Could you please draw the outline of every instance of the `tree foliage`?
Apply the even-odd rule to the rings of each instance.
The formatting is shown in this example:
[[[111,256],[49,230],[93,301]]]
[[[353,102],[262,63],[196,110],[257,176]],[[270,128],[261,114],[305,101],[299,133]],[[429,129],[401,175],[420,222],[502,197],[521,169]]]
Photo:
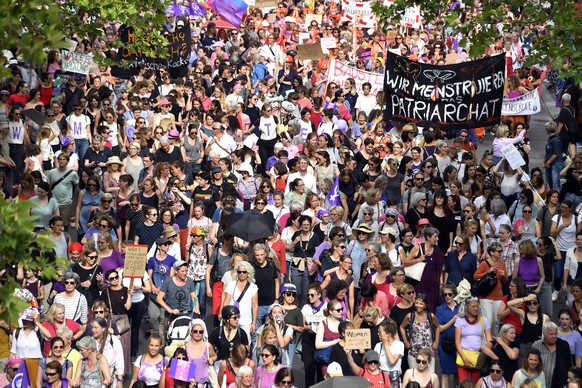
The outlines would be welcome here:
[[[147,55],[162,55],[163,51],[155,48],[164,46],[168,43],[161,32],[165,15],[165,10],[170,0],[61,0],[2,0],[0,8],[0,29],[3,35],[0,40],[2,49],[16,48],[24,60],[29,60],[34,64],[42,64],[46,59],[45,49],[69,47],[64,38],[75,39],[86,39],[90,41],[103,36],[110,23],[132,25],[138,39],[127,46],[133,51],[140,51]],[[0,67],[4,68],[6,59],[0,55]],[[114,42],[113,46],[120,46],[121,42]],[[105,58],[96,58],[105,62]]]
[[[582,81],[582,19],[579,14],[579,3],[572,0],[551,1],[545,0],[524,1],[520,0],[476,0],[477,7],[474,7],[471,1],[465,1],[466,7],[451,8],[451,2],[428,0],[417,0],[413,2],[406,0],[394,0],[393,5],[387,6],[382,2],[376,1],[373,5],[373,9],[382,27],[386,29],[388,22],[399,23],[407,7],[414,5],[420,6],[425,20],[429,23],[440,20],[444,21],[446,28],[450,28],[454,34],[461,33],[465,39],[460,43],[464,47],[469,40],[470,56],[474,58],[483,54],[488,46],[493,44],[498,33],[497,28],[501,23],[504,32],[509,32],[528,24],[532,30],[537,32],[533,48],[525,64],[551,65],[560,71],[560,78],[573,77],[577,81]],[[509,18],[512,13],[515,17]]]
[[[37,271],[42,271],[42,278],[51,282],[55,277],[57,272],[57,267],[63,267],[67,265],[66,259],[60,258],[54,259],[54,255],[45,255],[44,252],[52,252],[55,245],[53,241],[49,239],[48,232],[33,235],[34,226],[33,222],[34,217],[29,214],[33,204],[29,201],[8,202],[0,197],[0,260],[2,273],[0,291],[0,318],[7,321],[15,321],[19,315],[28,305],[20,299],[14,296],[15,287],[21,287],[15,280],[13,276],[16,272],[18,265]]]

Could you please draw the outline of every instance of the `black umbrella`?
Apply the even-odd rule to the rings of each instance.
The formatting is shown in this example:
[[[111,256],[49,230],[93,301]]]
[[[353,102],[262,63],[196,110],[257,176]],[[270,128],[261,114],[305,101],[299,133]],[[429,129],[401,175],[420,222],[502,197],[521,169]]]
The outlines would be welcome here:
[[[374,384],[359,376],[340,376],[336,377],[332,377],[312,386],[312,388],[340,388],[351,387],[349,388],[369,387]]]
[[[242,213],[233,213],[228,217],[226,229],[226,233],[240,238],[248,242],[250,242],[268,237],[272,235],[275,227],[275,221],[273,217],[259,212],[255,210],[250,210]]]

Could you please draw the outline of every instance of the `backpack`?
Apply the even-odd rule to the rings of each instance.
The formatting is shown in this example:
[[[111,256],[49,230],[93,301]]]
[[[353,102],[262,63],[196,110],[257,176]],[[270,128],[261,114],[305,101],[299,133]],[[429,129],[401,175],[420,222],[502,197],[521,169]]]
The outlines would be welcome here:
[[[412,330],[415,319],[415,312],[414,310],[411,312],[410,321],[406,331],[407,332],[407,336],[409,340],[412,336]],[[435,340],[435,330],[434,325],[432,319],[432,313],[429,312],[431,311],[427,311],[427,318],[431,328],[431,336],[432,336],[431,340]]]

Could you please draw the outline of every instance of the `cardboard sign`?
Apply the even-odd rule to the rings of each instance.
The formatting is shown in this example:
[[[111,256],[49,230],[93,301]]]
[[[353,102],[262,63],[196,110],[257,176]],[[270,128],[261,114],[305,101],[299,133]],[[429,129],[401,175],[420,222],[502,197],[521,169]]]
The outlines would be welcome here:
[[[375,95],[384,88],[383,82],[384,78],[383,74],[369,72],[352,67],[337,60],[332,60],[329,65],[328,78],[328,82],[333,82],[343,88],[345,83],[348,78],[352,78],[355,80],[358,93],[362,93],[364,83],[369,82],[372,86],[370,94]]]
[[[305,17],[305,25],[307,29],[311,24],[311,23],[314,19],[318,24],[319,25],[321,25],[322,21],[322,15],[320,14],[307,14]]]
[[[70,72],[82,74],[88,74],[90,68],[92,63],[92,56],[66,50],[62,50],[62,70],[65,72]]]
[[[526,164],[523,158],[517,149],[512,143],[502,148],[502,152],[512,169],[517,169],[522,166]]]
[[[267,16],[267,20],[270,24],[274,24],[276,21],[277,15],[273,13],[269,13]]]
[[[460,54],[456,53],[446,54],[446,64],[456,64],[459,62],[460,58]]]
[[[345,348],[350,350],[357,349],[371,349],[371,338],[370,329],[354,329],[352,330],[346,330],[345,335],[345,341],[346,343]]]
[[[321,59],[323,56],[321,45],[317,43],[312,44],[305,44],[297,46],[298,55],[301,59],[305,60],[310,59]]]
[[[393,30],[388,30],[386,33],[386,41],[389,42],[394,42],[398,33],[397,31]]]
[[[255,0],[255,7],[259,8],[259,9],[263,10],[266,8],[276,8],[278,7],[278,3],[277,0]]]
[[[196,365],[184,360],[172,359],[169,374],[173,379],[185,382],[190,382],[195,377]]]
[[[129,278],[143,278],[144,276],[147,260],[148,245],[136,245],[132,244],[126,246],[126,253],[124,265],[124,277]]]

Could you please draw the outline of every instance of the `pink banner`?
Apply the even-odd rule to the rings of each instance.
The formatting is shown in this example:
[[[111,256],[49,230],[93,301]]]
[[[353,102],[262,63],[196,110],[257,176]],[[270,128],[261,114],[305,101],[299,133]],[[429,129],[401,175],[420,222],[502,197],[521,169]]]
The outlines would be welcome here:
[[[369,82],[372,86],[370,94],[375,95],[383,89],[384,74],[373,73],[355,68],[336,60],[332,60],[329,69],[328,82],[334,82],[343,88],[345,82],[348,78],[352,78],[355,80],[357,92],[362,94],[362,86],[365,82]]]

